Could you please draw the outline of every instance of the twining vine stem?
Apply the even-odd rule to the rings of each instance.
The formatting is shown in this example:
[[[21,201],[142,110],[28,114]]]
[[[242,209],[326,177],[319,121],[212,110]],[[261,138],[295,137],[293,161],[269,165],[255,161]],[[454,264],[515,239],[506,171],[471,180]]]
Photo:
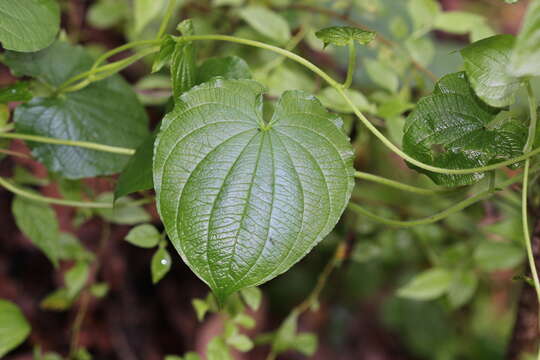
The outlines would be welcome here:
[[[528,195],[530,159],[526,159],[524,167],[522,193],[521,210],[523,231],[524,235],[528,261],[533,280],[534,286],[539,301],[540,303],[540,283],[537,271],[532,245],[528,220]],[[531,149],[535,139],[537,123],[537,107],[535,95],[529,80],[526,84],[530,114],[530,121],[528,137],[524,150],[525,153]],[[540,350],[539,348],[537,358],[540,360]],[[539,323],[540,325],[540,311],[539,314]]]

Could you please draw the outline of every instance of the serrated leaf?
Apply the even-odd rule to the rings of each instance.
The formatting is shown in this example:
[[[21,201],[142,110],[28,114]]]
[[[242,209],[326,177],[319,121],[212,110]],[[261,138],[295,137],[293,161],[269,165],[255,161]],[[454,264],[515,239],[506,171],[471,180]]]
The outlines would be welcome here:
[[[24,341],[28,336],[31,330],[30,325],[17,305],[7,300],[0,299],[0,358],[24,342]]]
[[[206,82],[215,77],[222,77],[226,79],[251,79],[251,73],[248,65],[242,58],[235,56],[228,56],[226,57],[217,57],[206,59],[197,70],[197,83],[201,83]]]
[[[513,243],[504,242],[482,241],[476,248],[474,252],[474,258],[475,262],[480,269],[487,271],[501,270],[514,268],[523,262],[525,258],[525,252],[523,248]]]
[[[153,256],[151,262],[151,268],[152,282],[155,284],[159,282],[169,271],[171,267],[172,261],[171,257],[165,247],[160,246]]]
[[[152,248],[158,245],[161,236],[157,229],[153,225],[149,224],[143,224],[135,227],[131,229],[125,238],[125,240],[134,245],[139,247],[146,248]]]
[[[19,0],[15,1],[0,1],[0,14],[1,19],[0,34],[0,42],[4,49],[25,52],[33,52],[45,48],[53,42],[60,27],[60,8],[56,0]]]
[[[452,274],[444,268],[433,268],[417,275],[404,286],[398,290],[398,296],[405,298],[417,300],[431,300],[437,298],[446,292],[451,284],[452,278]]]
[[[14,84],[4,88],[0,89],[0,104],[2,104],[17,101],[21,101],[23,102],[31,100],[33,96],[29,89],[29,82],[18,82]]]
[[[253,5],[242,8],[239,13],[243,20],[247,22],[252,28],[262,35],[280,44],[284,44],[290,39],[290,29],[288,23],[282,16],[271,10],[261,6]]]
[[[356,42],[360,44],[365,45],[369,43],[375,38],[376,34],[375,32],[363,30],[362,29],[349,26],[334,26],[326,28],[320,30],[315,33],[316,37],[323,41],[325,47],[329,44],[337,46],[343,46],[348,45],[351,41]]]
[[[95,142],[100,144],[132,148],[136,148],[148,134],[148,118],[130,85],[116,74],[104,80],[94,83],[79,91],[67,93],[56,97],[36,98],[16,109],[14,115],[16,130],[21,133],[63,139]],[[120,172],[130,158],[126,156],[76,147],[29,142],[33,155],[50,170],[70,179],[74,179],[112,174]],[[50,47],[37,53],[27,54],[7,52],[6,61],[16,73],[36,77],[54,86],[58,86],[73,75],[90,68],[94,60],[80,47],[75,47],[63,42],[57,42]]]
[[[531,1],[524,19],[522,27],[516,41],[515,47],[512,54],[508,69],[511,74],[518,77],[533,76],[540,75],[540,1]]]
[[[353,185],[352,148],[337,116],[328,113],[314,97],[299,91],[286,91],[277,104],[272,119],[266,124],[262,117],[262,86],[255,81],[215,79],[194,88],[182,96],[175,109],[164,118],[156,144],[154,160],[154,178],[159,212],[172,242],[190,268],[213,289],[220,302],[237,290],[266,282],[285,271],[304,256],[335,226],[349,199]]]
[[[49,259],[56,268],[61,255],[60,246],[60,237],[59,226],[55,211],[47,204],[34,201],[18,196],[16,196],[12,204],[12,212],[16,223],[21,232],[35,244]]]
[[[154,143],[156,138],[157,132],[150,134],[137,149],[135,153],[129,160],[126,166],[122,171],[118,179],[114,196],[116,198],[120,198],[135,192],[145,190],[153,189],[152,167],[153,151]]]
[[[458,169],[478,167],[520,155],[528,132],[521,122],[511,119],[497,118],[500,110],[488,106],[476,97],[463,72],[446,75],[438,81],[432,94],[421,99],[412,113],[408,116],[404,130],[403,147],[405,152],[424,163],[445,168]],[[455,175],[437,174],[419,169],[418,171],[425,173],[438,185],[455,186],[473,184],[484,177],[485,173],[479,173],[464,175]]]
[[[496,107],[504,107],[514,103],[516,93],[519,89],[521,84],[520,80],[507,73],[507,68],[511,53],[514,46],[515,40],[512,35],[497,35],[492,37],[478,41],[468,46],[461,51],[464,61],[464,67],[469,80],[477,96],[489,105]]]
[[[83,261],[78,261],[75,265],[66,272],[64,279],[68,297],[73,298],[82,290],[88,279],[89,273],[89,264]]]

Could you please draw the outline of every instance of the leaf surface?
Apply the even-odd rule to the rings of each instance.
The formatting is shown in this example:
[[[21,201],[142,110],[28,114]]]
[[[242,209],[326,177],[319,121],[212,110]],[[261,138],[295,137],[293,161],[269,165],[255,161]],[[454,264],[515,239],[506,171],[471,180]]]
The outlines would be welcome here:
[[[405,126],[403,140],[403,148],[406,153],[427,164],[450,169],[462,169],[479,167],[521,155],[528,131],[521,122],[510,118],[498,117],[500,110],[488,106],[476,97],[463,72],[448,74],[439,80],[433,93],[421,99],[412,113],[408,116]],[[479,173],[460,175],[439,174],[419,169],[419,171],[426,173],[435,183],[447,186],[456,186],[472,184],[483,178],[485,174]]]
[[[316,37],[323,41],[325,47],[329,44],[337,46],[343,46],[347,45],[351,41],[355,41],[363,45],[370,43],[376,36],[375,32],[363,30],[358,28],[347,26],[335,26],[322,29],[316,32]]]
[[[60,8],[56,0],[17,0],[15,1],[5,0],[0,2],[0,42],[4,49],[25,52],[33,52],[45,48],[53,42],[60,27]]]
[[[284,44],[290,39],[290,28],[288,23],[282,16],[271,10],[261,6],[254,5],[245,7],[240,12],[240,16],[255,30],[262,35],[280,44]]]
[[[4,355],[18,346],[27,338],[31,330],[30,325],[17,305],[7,300],[0,299],[0,358],[4,356]]]
[[[509,71],[514,75],[519,77],[540,75],[540,1],[531,1],[528,9],[520,32],[517,38],[515,47],[509,65]]]
[[[498,35],[481,40],[468,46],[461,51],[464,61],[465,70],[471,85],[478,97],[488,104],[495,107],[504,107],[512,104],[515,99],[515,93],[520,89],[520,80],[509,74],[507,70],[507,67],[514,44],[515,40],[512,35]]]
[[[197,83],[202,83],[208,81],[213,78],[220,76],[226,79],[251,79],[251,73],[248,65],[242,58],[235,56],[228,56],[226,57],[216,57],[205,60],[198,69],[198,78]]]
[[[262,108],[262,85],[252,80],[225,80],[219,78],[198,86],[183,95],[174,110],[164,118],[154,153],[154,182],[157,194],[158,208],[170,239],[184,260],[198,276],[210,286],[221,301],[237,290],[263,283],[284,272],[309,252],[335,225],[349,200],[353,185],[352,148],[341,127],[341,119],[327,112],[314,97],[299,91],[286,91],[277,104],[271,120],[264,123]]]
[[[106,79],[89,85],[81,90],[47,98],[36,98],[16,109],[14,115],[16,130],[21,133],[61,139],[84,141],[129,148],[136,148],[144,139],[148,133],[147,127],[148,117],[129,84],[116,74]],[[121,171],[129,160],[127,156],[71,146],[57,145],[29,142],[33,155],[50,170],[70,179],[74,179],[113,174]],[[50,47],[37,53],[27,54],[9,52],[6,57],[8,64],[18,74],[36,77],[53,86],[58,86],[72,76],[89,69],[93,61],[83,48],[75,47],[63,42],[57,42]]]

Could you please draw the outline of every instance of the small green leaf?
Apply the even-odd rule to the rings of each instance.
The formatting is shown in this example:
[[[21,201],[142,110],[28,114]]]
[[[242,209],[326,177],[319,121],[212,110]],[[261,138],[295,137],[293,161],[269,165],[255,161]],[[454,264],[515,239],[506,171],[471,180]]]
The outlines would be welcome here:
[[[94,257],[93,253],[87,250],[75,236],[70,233],[61,232],[59,236],[57,247],[58,257],[61,260],[93,261]]]
[[[155,57],[154,62],[152,68],[152,73],[160,71],[165,65],[171,61],[177,43],[172,36],[166,35],[161,41],[160,49],[158,53]]]
[[[141,33],[149,23],[159,16],[161,11],[164,7],[166,2],[164,1],[148,0],[134,0],[134,30],[136,34]]]
[[[126,166],[122,171],[118,179],[114,194],[115,198],[120,198],[138,191],[148,190],[153,188],[152,168],[153,148],[157,132],[150,134],[137,149],[135,154],[130,158]]]
[[[470,45],[461,51],[464,61],[464,66],[469,80],[476,94],[481,99],[489,105],[496,107],[504,107],[513,104],[515,99],[515,94],[519,89],[521,84],[520,80],[508,74],[507,68],[511,53],[514,46],[515,40],[512,35],[498,35],[481,40]]]
[[[60,27],[60,8],[56,0],[19,0],[15,1],[0,1],[0,13],[2,17],[0,31],[0,42],[4,49],[25,52],[33,52],[45,48],[53,42]]]
[[[251,73],[248,65],[242,58],[235,56],[228,56],[226,57],[216,57],[207,59],[202,63],[197,72],[198,76],[197,83],[201,83],[206,82],[215,77],[222,77],[226,79],[251,79]]]
[[[452,282],[449,288],[448,293],[448,299],[450,304],[453,308],[457,308],[467,303],[473,296],[477,288],[478,284],[478,277],[474,271],[470,270],[459,270],[454,273]]]
[[[61,139],[95,142],[100,144],[132,148],[136,148],[148,134],[148,118],[130,85],[119,76],[115,75],[104,80],[94,83],[79,91],[67,93],[60,96],[44,98],[36,98],[16,109],[14,115],[16,130],[21,133]],[[37,53],[27,54],[8,52],[6,56],[6,62],[17,74],[33,76],[53,86],[58,86],[71,76],[87,70],[91,67],[93,60],[82,47],[75,47],[63,42],[58,41],[50,47]],[[50,170],[70,179],[76,179],[116,173],[122,170],[129,159],[127,156],[76,147],[29,142],[33,155]]]
[[[408,116],[404,131],[403,148],[405,152],[424,163],[445,168],[458,169],[479,167],[520,155],[528,132],[521,122],[507,117],[498,117],[500,110],[490,107],[477,98],[469,84],[464,73],[460,72],[447,75],[439,80],[432,94],[421,99],[412,113]],[[427,171],[417,170],[427,174],[437,185],[456,186],[472,184],[483,178],[485,173],[462,175],[437,174]]]
[[[176,43],[171,59],[171,75],[173,92],[173,96],[176,102],[180,95],[191,88],[196,84],[197,75],[196,56],[196,50],[193,42],[179,42]],[[188,19],[179,24],[179,29],[183,29],[182,34],[185,35],[193,35],[194,33],[193,25],[191,19]]]
[[[540,1],[531,1],[524,19],[522,27],[516,41],[515,47],[512,54],[508,69],[511,74],[518,77],[533,76],[540,75]]]
[[[247,22],[251,27],[262,35],[274,41],[279,44],[284,44],[290,39],[290,29],[288,23],[282,16],[271,10],[261,6],[251,5],[240,9],[240,15],[243,20]]]
[[[67,296],[71,298],[75,298],[79,292],[83,289],[88,279],[89,273],[89,266],[87,262],[79,261],[70,269],[66,272],[64,278],[67,291]]]
[[[132,228],[125,238],[125,240],[134,245],[144,248],[152,248],[158,245],[161,236],[158,230],[153,225],[149,224],[143,224]]]
[[[241,294],[242,298],[249,307],[253,310],[258,310],[262,300],[262,293],[260,289],[256,287],[249,287],[241,290],[240,294]]]
[[[399,85],[399,79],[397,75],[393,69],[379,61],[371,59],[366,59],[364,62],[367,73],[370,79],[376,84],[394,94],[398,89]]]
[[[409,0],[407,3],[407,9],[411,17],[413,22],[414,30],[413,36],[417,38],[423,35],[431,30],[435,24],[435,21],[441,13],[441,5],[435,0]]]
[[[206,314],[209,310],[209,306],[207,302],[203,300],[199,299],[193,299],[192,301],[192,305],[195,310],[197,317],[198,320],[201,321],[203,320]]]
[[[297,91],[288,91],[282,95],[269,122],[264,122],[262,114],[262,85],[252,80],[226,80],[217,78],[198,86],[183,95],[173,111],[163,119],[154,154],[154,183],[156,188],[158,208],[170,239],[192,270],[211,287],[220,303],[224,303],[227,296],[240,289],[261,284],[284,272],[305,255],[333,229],[349,200],[353,185],[352,148],[342,128],[341,119],[325,110],[313,96]]]
[[[53,264],[56,267],[60,258],[60,237],[59,226],[55,211],[47,204],[34,201],[18,196],[16,196],[12,204],[12,212],[15,218],[16,223],[21,232],[33,242],[49,259]]]
[[[128,197],[124,197],[115,201],[115,205],[113,209],[97,209],[96,212],[103,218],[108,221],[116,224],[133,225],[150,221],[150,216],[146,210],[141,206],[132,204],[134,200]],[[100,202],[111,203],[113,202],[113,194],[108,192],[99,195],[96,200]]]
[[[442,268],[433,268],[417,275],[409,282],[398,290],[398,294],[400,297],[417,300],[432,300],[438,298],[448,290],[452,281],[452,274],[448,271]]]
[[[70,308],[73,303],[73,298],[68,295],[67,289],[61,288],[46,296],[40,303],[40,307],[45,310],[56,311],[64,311]]]
[[[284,321],[276,332],[274,340],[272,344],[272,350],[277,354],[281,353],[294,348],[295,344],[294,345],[297,329],[298,316],[297,312],[292,312]]]
[[[467,12],[457,11],[451,11],[449,12],[444,12],[436,17],[435,25],[435,29],[454,34],[466,34],[474,31],[478,27],[482,27],[487,26],[485,18],[483,16]]]
[[[16,101],[20,101],[25,102],[31,100],[33,97],[32,93],[29,90],[29,82],[18,82],[14,84],[4,88],[0,89],[0,104],[2,104]]]
[[[101,0],[92,4],[88,10],[87,21],[94,27],[100,29],[106,29],[118,24],[128,15],[129,8],[126,2],[115,0]]]
[[[229,351],[229,349],[222,337],[216,336],[208,343],[207,348],[207,360],[234,360]]]
[[[17,305],[7,300],[0,299],[0,358],[24,342],[30,333],[31,329],[30,325]]]
[[[474,259],[477,266],[483,270],[488,271],[511,269],[521,264],[525,258],[525,252],[523,248],[513,243],[488,241],[482,241],[474,251]]]
[[[256,323],[254,318],[244,313],[240,313],[233,318],[234,323],[239,325],[247,329],[251,329],[255,327]]]
[[[153,256],[151,262],[151,270],[152,280],[154,284],[157,284],[169,271],[171,267],[172,260],[170,255],[165,247],[160,246]]]
[[[317,94],[317,97],[325,107],[337,112],[344,113],[353,113],[352,107],[344,99],[334,87],[326,87]],[[350,89],[346,89],[345,91],[347,95],[360,111],[372,113],[376,112],[376,107],[368,101],[362,93],[358,91]]]
[[[109,291],[109,285],[106,283],[96,283],[91,286],[89,290],[92,295],[97,298],[104,298],[107,294]]]
[[[293,345],[294,349],[304,355],[310,357],[314,355],[317,349],[318,343],[317,335],[312,333],[301,333],[295,337]]]
[[[371,42],[375,38],[376,34],[375,32],[363,30],[358,28],[347,26],[335,26],[326,28],[320,30],[315,33],[316,37],[323,41],[325,47],[329,44],[337,46],[344,46],[348,45],[351,41],[355,41],[360,44],[365,45]]]
[[[250,338],[243,334],[241,334],[237,333],[227,338],[226,343],[231,346],[242,352],[247,352],[253,349],[254,345]]]

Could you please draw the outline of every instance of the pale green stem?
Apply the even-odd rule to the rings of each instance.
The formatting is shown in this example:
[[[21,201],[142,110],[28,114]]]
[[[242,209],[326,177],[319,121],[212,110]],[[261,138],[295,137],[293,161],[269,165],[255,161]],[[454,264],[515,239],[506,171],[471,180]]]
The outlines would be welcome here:
[[[65,206],[70,206],[84,208],[113,208],[113,204],[111,203],[90,202],[80,201],[76,201],[47,197],[27,191],[16,186],[3,177],[0,177],[0,185],[9,191],[15,194],[28,199],[40,202]]]
[[[379,176],[363,172],[356,171],[354,176],[356,178],[374,182],[394,188],[405,191],[421,195],[435,195],[447,192],[451,192],[457,190],[454,188],[450,188],[428,189],[422,188],[406,184]]]
[[[350,40],[348,46],[348,67],[346,79],[344,83],[343,84],[343,88],[346,89],[350,87],[352,83],[353,79],[353,77],[356,67],[356,50],[354,40]]]
[[[350,106],[355,114],[359,119],[386,147],[406,161],[422,169],[437,173],[452,175],[460,175],[484,172],[501,168],[527,159],[535,155],[540,153],[540,147],[534,150],[520,156],[504,161],[486,166],[476,168],[460,169],[450,169],[438,167],[426,164],[413,158],[404,152],[395,145],[387,138],[368,120],[347,95],[341,85],[321,69],[303,57],[281,48],[257,41],[224,35],[195,35],[191,36],[184,36],[175,38],[179,41],[215,40],[233,42],[264,49],[280,54],[302,65],[319,76],[331,86],[335,88]]]
[[[528,194],[530,158],[525,161],[524,169],[522,191],[521,211],[523,231],[525,239],[526,248],[529,265],[538,301],[540,301],[540,284],[533,251],[528,220]],[[535,95],[529,80],[526,84],[529,104],[530,120],[528,138],[523,152],[528,152],[532,147],[536,138],[537,116],[537,108]],[[539,348],[537,358],[540,359],[540,350]],[[540,311],[538,317],[540,325]]]
[[[487,190],[459,202],[447,209],[436,214],[423,218],[415,220],[405,221],[390,219],[382,217],[373,213],[359,205],[354,203],[349,203],[349,208],[353,211],[361,215],[368,217],[373,220],[388,225],[398,227],[411,227],[429,224],[437,222],[476,203],[491,196],[497,188],[493,190]],[[511,178],[500,184],[499,189],[502,189],[514,183],[520,179],[522,175],[518,175],[512,178]]]
[[[169,0],[166,12],[164,17],[160,25],[160,26],[156,39],[161,39],[165,33],[171,17],[172,17],[174,11],[176,0]],[[155,0],[153,1],[157,1],[159,0]]]
[[[0,133],[0,138],[5,138],[18,139],[37,142],[44,143],[59,145],[73,146],[85,148],[93,150],[118,154],[127,155],[133,155],[136,151],[133,149],[106,145],[97,143],[82,141],[78,141],[63,139],[59,139],[26,134],[12,133]]]

